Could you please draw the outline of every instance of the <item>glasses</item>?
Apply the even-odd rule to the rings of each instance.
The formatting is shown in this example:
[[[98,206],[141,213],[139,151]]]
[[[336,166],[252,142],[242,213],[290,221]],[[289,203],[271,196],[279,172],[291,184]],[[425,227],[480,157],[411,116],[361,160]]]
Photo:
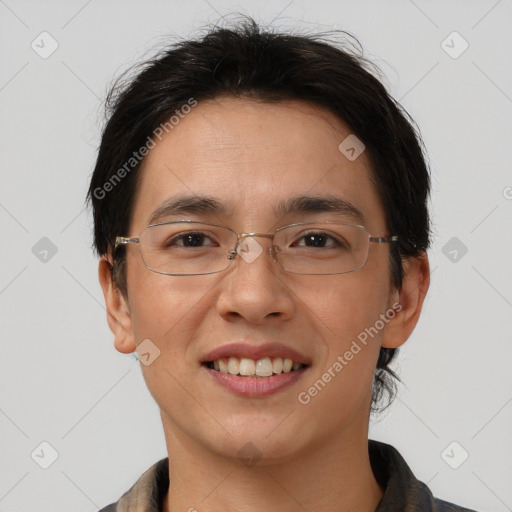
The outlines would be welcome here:
[[[238,255],[248,263],[252,262],[265,251],[256,238],[262,237],[272,239],[272,245],[269,249],[270,257],[286,271],[295,274],[318,275],[343,274],[361,269],[366,263],[368,258],[370,243],[388,243],[398,241],[398,236],[374,237],[362,226],[345,223],[324,222],[320,223],[300,223],[288,225],[277,229],[273,234],[263,233],[237,233],[225,226],[188,220],[150,224],[136,237],[130,238],[118,236],[115,245],[115,249],[124,244],[138,244],[143,262],[150,271],[170,276],[187,276],[211,274],[221,272],[226,269]]]

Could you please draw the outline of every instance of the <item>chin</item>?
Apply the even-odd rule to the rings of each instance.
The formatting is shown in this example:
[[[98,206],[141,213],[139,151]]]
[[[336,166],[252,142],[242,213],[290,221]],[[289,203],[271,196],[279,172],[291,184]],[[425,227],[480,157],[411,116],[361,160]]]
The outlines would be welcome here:
[[[226,423],[226,431],[217,430],[217,434],[213,439],[210,432],[204,432],[204,443],[213,452],[223,457],[239,460],[246,465],[273,465],[289,461],[297,456],[308,443],[301,426],[285,425],[284,419],[291,412],[287,411],[283,414],[266,416],[265,418],[239,414]]]

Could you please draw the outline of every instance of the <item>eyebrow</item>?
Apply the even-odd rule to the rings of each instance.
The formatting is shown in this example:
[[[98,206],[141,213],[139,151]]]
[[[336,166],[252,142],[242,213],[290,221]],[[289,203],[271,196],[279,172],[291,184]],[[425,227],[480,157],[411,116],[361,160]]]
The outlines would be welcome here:
[[[282,202],[274,210],[277,216],[286,216],[292,214],[311,214],[327,212],[346,216],[364,225],[366,221],[364,214],[356,207],[348,201],[336,196],[309,196],[305,195],[292,198]]]
[[[153,224],[164,218],[179,214],[202,213],[220,215],[227,215],[227,208],[219,201],[211,197],[192,195],[172,197],[159,206],[148,218],[147,224]]]
[[[348,201],[336,196],[315,196],[303,195],[284,200],[273,208],[276,217],[284,217],[295,214],[332,213],[348,217],[360,223],[365,224],[365,216],[361,211]],[[200,213],[214,215],[226,215],[230,212],[223,203],[212,197],[192,195],[183,195],[169,199],[155,209],[148,219],[147,225],[156,223],[161,220],[179,214],[189,214]]]

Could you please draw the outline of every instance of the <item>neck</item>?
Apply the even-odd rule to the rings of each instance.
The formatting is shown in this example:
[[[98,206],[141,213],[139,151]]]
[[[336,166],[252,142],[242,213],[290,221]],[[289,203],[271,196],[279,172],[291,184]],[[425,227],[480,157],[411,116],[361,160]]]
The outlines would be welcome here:
[[[177,438],[164,423],[170,463],[170,487],[164,503],[164,512],[186,511],[217,512],[228,510],[237,510],[248,512],[265,510],[325,512],[335,510],[357,510],[361,512],[374,512],[384,493],[375,479],[369,462],[367,428],[359,431],[357,436],[340,435],[337,439],[330,438],[313,446],[286,460],[274,461],[263,458],[252,465],[244,464],[235,457],[227,457],[212,452],[188,439]]]

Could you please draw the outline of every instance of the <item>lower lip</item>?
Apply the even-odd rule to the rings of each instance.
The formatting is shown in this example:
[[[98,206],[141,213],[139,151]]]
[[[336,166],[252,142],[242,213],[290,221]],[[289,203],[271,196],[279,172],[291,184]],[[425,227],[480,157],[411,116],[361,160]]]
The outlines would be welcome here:
[[[273,376],[261,378],[259,377],[245,377],[223,373],[209,368],[205,368],[215,381],[225,388],[241,396],[249,398],[253,398],[269,396],[282,390],[296,382],[303,374],[306,368],[295,371],[286,373],[274,374]]]

